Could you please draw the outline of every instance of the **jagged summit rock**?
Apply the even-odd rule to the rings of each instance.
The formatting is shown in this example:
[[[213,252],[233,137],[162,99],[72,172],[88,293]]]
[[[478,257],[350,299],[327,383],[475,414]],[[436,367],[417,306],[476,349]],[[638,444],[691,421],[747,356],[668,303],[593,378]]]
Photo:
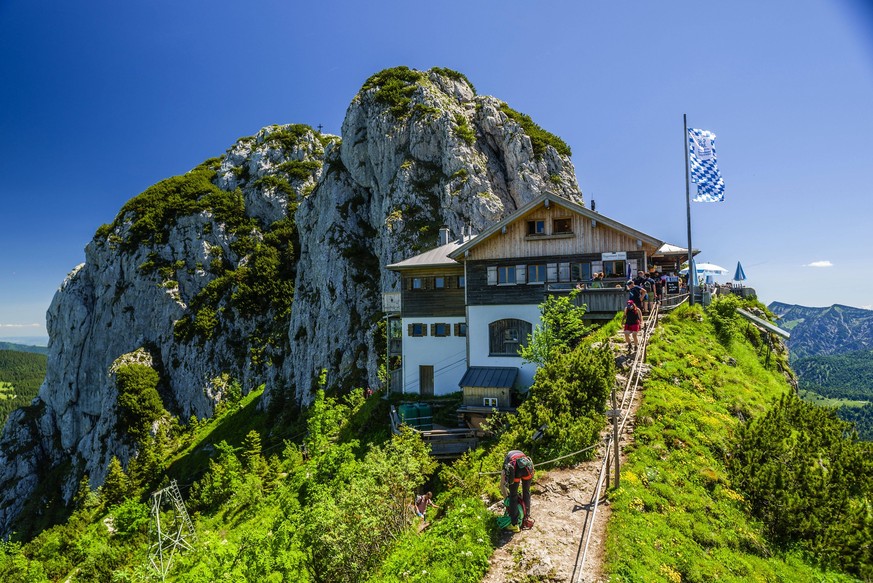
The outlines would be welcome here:
[[[8,534],[25,503],[38,494],[43,503],[71,499],[82,475],[89,475],[92,486],[101,484],[112,455],[127,465],[139,449],[119,419],[117,380],[112,368],[123,355],[147,353],[159,380],[157,389],[167,416],[208,417],[226,393],[228,378],[237,379],[245,391],[266,384],[265,402],[293,399],[307,403],[321,371],[326,369],[329,384],[341,387],[376,385],[379,357],[376,339],[383,291],[395,290],[399,282],[383,266],[436,245],[438,229],[445,224],[457,238],[465,228],[478,232],[547,190],[583,204],[567,145],[495,97],[479,96],[464,75],[445,69],[421,71],[400,67],[383,71],[367,80],[348,108],[340,137],[325,135],[303,125],[273,125],[236,142],[221,158],[210,160],[187,174],[160,182],[126,203],[112,224],[101,227],[86,248],[86,263],[75,268],[58,289],[47,315],[50,339],[47,377],[34,404],[11,415],[0,440],[0,532]]]

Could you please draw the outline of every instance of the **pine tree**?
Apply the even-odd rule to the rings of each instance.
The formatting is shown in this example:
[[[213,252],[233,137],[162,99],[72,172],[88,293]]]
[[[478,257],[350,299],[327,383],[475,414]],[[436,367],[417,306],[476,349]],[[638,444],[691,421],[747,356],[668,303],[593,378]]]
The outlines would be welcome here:
[[[122,501],[125,497],[130,495],[130,487],[129,480],[123,469],[122,465],[117,457],[113,456],[109,464],[106,478],[101,488],[104,501],[109,505],[113,505]]]

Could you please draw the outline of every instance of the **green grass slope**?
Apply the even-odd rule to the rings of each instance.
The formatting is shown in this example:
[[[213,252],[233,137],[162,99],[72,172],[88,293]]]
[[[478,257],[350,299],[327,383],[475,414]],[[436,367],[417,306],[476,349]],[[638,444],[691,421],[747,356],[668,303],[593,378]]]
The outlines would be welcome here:
[[[752,328],[743,337],[738,333],[745,325],[733,324],[734,331],[724,332],[724,320],[684,306],[663,320],[653,337],[647,354],[652,374],[647,378],[635,429],[635,443],[622,470],[621,488],[612,495],[612,518],[608,528],[606,569],[614,582],[757,581],[855,581],[851,576],[827,571],[812,565],[796,544],[777,545],[767,537],[767,525],[751,515],[750,503],[725,463],[735,450],[739,427],[764,414],[775,401],[792,390],[780,370],[785,364],[786,354],[773,353],[767,363],[767,350]],[[716,339],[720,323],[722,343]]]
[[[140,456],[125,467],[113,459],[105,483],[94,492],[83,483],[68,521],[0,544],[0,581],[158,581],[148,566],[150,541],[149,493],[177,478],[197,533],[192,550],[176,556],[166,581],[193,583],[220,581],[371,582],[480,582],[499,537],[495,519],[486,506],[497,498],[495,476],[481,474],[484,468],[498,469],[506,448],[516,445],[541,457],[564,455],[596,441],[605,421],[602,404],[615,376],[612,352],[598,342],[617,329],[615,320],[581,342],[550,356],[516,417],[495,421],[495,437],[454,463],[437,467],[419,437],[408,432],[392,437],[387,430],[388,400],[364,397],[360,390],[338,398],[319,392],[312,406],[298,416],[259,410],[259,389],[221,403],[216,419],[193,421],[184,427],[174,420],[152,437],[142,437]],[[804,484],[809,493],[784,497],[784,488],[759,489],[770,474],[729,467],[730,457],[757,455],[760,421],[789,388],[779,368],[785,365],[785,353],[767,354],[765,343],[750,344],[726,314],[682,308],[662,323],[648,351],[651,368],[636,426],[636,443],[623,470],[621,488],[611,494],[613,515],[608,534],[607,569],[613,581],[854,581],[850,575],[825,570],[810,564],[816,557],[847,556],[854,573],[872,564],[862,543],[870,538],[869,489],[873,471],[858,473],[856,480],[830,480],[791,452],[811,450],[832,475],[847,475],[867,451],[823,435],[807,439],[788,422],[807,404],[792,404],[791,415],[773,416],[782,431],[773,459],[792,459],[792,482]],[[439,508],[428,509],[429,528],[420,534],[409,504],[415,493],[432,488]],[[827,508],[845,528],[817,528],[818,485],[846,485],[849,498],[826,488]],[[752,511],[791,507],[791,520],[754,519]],[[817,409],[811,418],[840,432],[844,429],[828,410]],[[534,428],[549,424],[543,440],[531,441]],[[844,450],[855,455],[841,467],[834,463]]]

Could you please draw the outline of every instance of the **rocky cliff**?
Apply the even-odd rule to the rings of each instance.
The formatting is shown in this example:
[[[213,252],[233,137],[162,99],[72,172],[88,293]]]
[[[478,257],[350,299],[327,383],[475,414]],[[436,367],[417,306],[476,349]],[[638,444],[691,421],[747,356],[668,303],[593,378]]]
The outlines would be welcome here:
[[[349,106],[340,137],[322,135],[303,125],[271,126],[238,141],[221,158],[210,160],[185,175],[162,181],[128,202],[111,225],[102,226],[86,249],[86,262],[72,271],[57,292],[47,316],[50,337],[48,375],[32,406],[12,413],[0,441],[0,530],[7,535],[24,506],[70,500],[83,474],[99,486],[113,455],[127,465],[141,448],[119,416],[117,370],[126,363],[146,364],[157,372],[159,396],[166,418],[209,417],[235,381],[244,392],[265,383],[265,402],[308,401],[319,373],[326,369],[330,386],[376,385],[381,291],[397,290],[398,281],[383,266],[435,245],[438,228],[445,225],[458,237],[465,225],[477,232],[547,190],[583,203],[566,144],[496,98],[478,95],[463,75],[442,68],[421,72],[397,67],[372,76]]]

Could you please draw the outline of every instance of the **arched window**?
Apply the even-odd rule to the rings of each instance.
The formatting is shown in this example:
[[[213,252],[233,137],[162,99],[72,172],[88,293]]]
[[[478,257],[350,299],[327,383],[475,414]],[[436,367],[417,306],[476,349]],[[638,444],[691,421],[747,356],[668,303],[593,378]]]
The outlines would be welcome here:
[[[532,324],[523,320],[515,319],[504,319],[493,322],[489,325],[489,331],[490,345],[489,356],[518,356],[518,351],[521,346],[526,346],[527,342],[528,336],[532,331]]]

